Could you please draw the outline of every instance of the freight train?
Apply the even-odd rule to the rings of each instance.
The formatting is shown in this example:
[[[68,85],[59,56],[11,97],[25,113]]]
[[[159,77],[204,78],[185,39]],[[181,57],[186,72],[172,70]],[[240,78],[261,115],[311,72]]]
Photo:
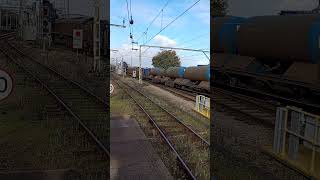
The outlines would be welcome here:
[[[235,17],[217,17],[213,19],[213,37],[212,45],[213,53],[211,62],[213,77],[212,84],[226,88],[248,90],[252,92],[261,92],[292,99],[320,104],[319,102],[320,92],[320,15],[310,14],[304,14],[302,15],[286,15],[260,16],[247,18]]]
[[[142,78],[148,80],[152,81],[154,83],[163,84],[167,86],[171,87],[200,92],[209,93],[210,89],[210,65],[197,65],[199,66],[187,67],[171,67],[166,70],[159,68],[142,68]],[[139,67],[127,67],[127,76],[139,78]]]

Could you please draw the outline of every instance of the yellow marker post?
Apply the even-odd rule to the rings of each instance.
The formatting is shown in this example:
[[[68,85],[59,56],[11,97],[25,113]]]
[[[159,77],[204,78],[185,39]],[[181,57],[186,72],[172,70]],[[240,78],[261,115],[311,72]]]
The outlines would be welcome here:
[[[196,98],[195,110],[199,113],[208,118],[210,118],[210,98],[202,95],[197,95]]]

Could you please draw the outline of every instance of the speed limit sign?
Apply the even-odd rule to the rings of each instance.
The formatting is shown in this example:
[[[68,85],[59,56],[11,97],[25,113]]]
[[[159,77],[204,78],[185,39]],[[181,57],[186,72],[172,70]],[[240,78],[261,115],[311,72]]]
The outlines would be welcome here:
[[[112,94],[114,90],[114,87],[111,83],[110,85],[110,94]]]
[[[13,86],[13,82],[11,76],[6,72],[2,70],[0,70],[0,101],[4,99],[9,96],[12,91]]]

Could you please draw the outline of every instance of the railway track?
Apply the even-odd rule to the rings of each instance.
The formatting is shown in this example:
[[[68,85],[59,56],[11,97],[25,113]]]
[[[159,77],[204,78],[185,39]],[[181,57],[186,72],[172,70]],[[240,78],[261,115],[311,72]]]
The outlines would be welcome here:
[[[155,128],[161,135],[161,136],[171,149],[177,158],[178,162],[185,171],[187,175],[190,179],[209,179],[209,143],[175,116],[160,106],[148,97],[138,90],[122,81],[118,79],[116,82],[133,100],[140,108],[148,118],[151,123]]]
[[[237,138],[242,139],[241,142],[236,142],[240,145],[231,145],[230,148],[238,146],[239,147],[230,151],[232,153],[236,152],[235,157],[249,162],[248,164],[263,170],[274,166],[282,169],[283,170],[271,168],[274,173],[277,172],[290,170],[289,177],[294,177],[294,173],[300,177],[308,179],[310,178],[296,169],[268,155],[264,149],[264,146],[268,146],[272,145],[273,137],[273,130],[275,125],[277,104],[276,103],[250,96],[237,93],[216,87],[212,87],[213,93],[213,102],[217,111],[224,111],[224,107],[226,107],[227,114],[231,114],[235,117],[235,121],[241,121],[241,123],[235,123],[239,134],[232,134],[233,138]],[[250,154],[249,159],[253,158],[253,156],[257,156],[255,161],[247,161],[248,157],[243,158],[242,156],[236,157],[242,152],[246,152],[244,154]],[[224,134],[220,133],[220,136],[229,136],[231,135]],[[285,173],[279,173],[280,176],[287,174]],[[282,166],[276,165],[277,163],[282,164]],[[254,146],[250,146],[256,141]],[[253,136],[259,137],[255,139]]]
[[[245,116],[262,123],[268,126],[274,126],[275,120],[276,106],[268,102],[252,97],[235,93],[233,92],[214,87],[212,87],[213,93],[213,98],[214,97],[211,101],[220,107],[227,108],[232,110]],[[160,88],[168,91],[178,96],[190,101],[195,101],[196,97],[199,93],[198,92],[182,90],[180,89],[168,87],[160,84],[150,83]],[[210,97],[210,94],[202,93],[200,94]]]
[[[150,91],[138,85],[137,82],[132,79],[124,79],[125,83],[126,82],[133,87],[137,89],[152,100],[175,116],[181,118],[179,119],[185,123],[185,124],[196,132],[204,138],[205,140],[210,141],[210,123],[209,119],[196,111],[193,110],[194,106],[193,102],[192,104],[188,103],[190,105],[184,105],[185,102],[179,102],[175,100],[170,96],[166,97],[165,95],[157,94],[158,91],[153,92],[152,90]],[[175,89],[172,90],[179,90],[182,96],[185,95],[183,90],[173,88]],[[166,92],[168,92],[166,90],[161,87],[161,85],[160,84],[159,88]],[[173,96],[180,96],[178,95],[173,93],[169,93]],[[150,85],[155,86],[152,82]],[[144,82],[147,83],[148,85],[148,82]]]
[[[109,130],[108,113],[106,112],[107,104],[102,100],[78,84],[72,81],[55,71],[41,64],[24,54],[18,49],[11,44],[8,40],[8,35],[4,35],[0,37],[1,52],[6,55],[7,58],[25,72],[28,76],[33,78],[39,85],[49,93],[51,97],[55,99],[56,104],[52,104],[52,107],[46,107],[52,110],[51,115],[51,119],[65,117],[64,121],[69,125],[70,129],[66,129],[60,130],[72,137],[74,132],[74,136],[81,137],[78,145],[84,145],[85,147],[83,152],[87,152],[92,155],[92,153],[99,152],[99,157],[96,158],[97,161],[103,161],[108,162],[109,158]],[[82,154],[81,149],[76,150],[74,153]],[[67,116],[71,117],[75,121],[70,121]],[[107,163],[105,166],[108,167]]]
[[[277,103],[277,106],[295,106],[311,113],[318,114],[320,110],[320,106],[317,100],[319,99],[313,99],[313,102],[309,101],[305,99],[299,99],[292,97],[281,96],[259,90],[250,89],[250,88],[235,87],[231,87],[220,85],[222,84],[213,83],[212,86],[218,87],[221,89],[225,89],[229,91],[230,92],[239,92],[248,96],[253,97],[260,99],[268,99],[273,101]]]
[[[147,81],[150,83],[156,86],[166,90],[183,98],[187,100],[193,101],[195,102],[197,94],[198,95],[203,95],[207,97],[211,97],[209,96],[211,95],[203,92],[198,92],[193,90],[187,89],[181,89],[169,87],[161,84],[153,83],[151,81]]]
[[[168,91],[178,96],[190,101],[194,101],[194,103],[196,99],[196,95],[198,94],[190,92],[174,88],[168,87],[166,86],[153,83],[153,85],[154,85],[160,88]],[[149,83],[151,82],[149,81],[148,81]]]
[[[88,74],[89,69],[86,69],[84,64],[81,64],[78,60],[70,59],[71,53],[66,53],[65,50],[63,51],[64,55],[66,54],[69,56],[63,56],[59,55],[58,57],[53,57],[51,49],[50,52],[51,56],[50,60],[46,60],[46,58],[39,58],[39,49],[31,47],[27,47],[20,48],[22,52],[32,58],[36,61],[46,66],[51,68],[69,78],[69,79],[78,83],[82,86],[87,88],[91,92],[99,97],[107,104],[109,103],[109,99],[107,98],[105,85],[108,84],[107,81],[109,78],[109,74],[107,77],[103,76],[96,76],[92,74]],[[59,57],[66,57],[62,61]]]
[[[213,103],[223,108],[227,108],[252,119],[263,124],[267,126],[274,127],[275,121],[276,110],[276,106],[275,105],[265,101],[255,98],[224,90],[219,88],[213,87],[212,88],[213,92],[213,96],[214,98],[212,99]]]

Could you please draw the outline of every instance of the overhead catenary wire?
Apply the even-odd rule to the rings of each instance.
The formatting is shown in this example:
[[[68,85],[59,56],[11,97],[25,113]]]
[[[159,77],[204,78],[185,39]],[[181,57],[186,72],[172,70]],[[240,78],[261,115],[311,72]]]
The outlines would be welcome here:
[[[206,35],[210,33],[208,32],[206,33],[205,33],[198,35],[195,37],[191,39],[184,41],[181,43],[179,43],[179,47],[180,46],[182,45],[190,42],[200,38],[200,37],[204,37]]]
[[[164,30],[167,28],[173,23],[187,12],[192,8],[198,3],[202,0],[199,0],[197,1],[184,11],[178,16],[169,23],[157,33],[148,40],[147,43],[144,44],[144,45],[148,43],[149,42]]]
[[[149,28],[153,23],[159,16],[167,6],[168,5],[170,0],[167,0],[167,1],[158,13],[149,24],[146,29],[137,40],[138,42],[141,38],[141,36],[142,38],[144,34],[146,34],[149,29]]]
[[[127,10],[128,22],[130,20],[130,16],[129,9],[128,0],[126,0]]]
[[[194,44],[199,44],[203,42],[194,42],[196,43],[192,43],[192,45],[181,47],[184,48],[190,48],[194,46],[196,45]],[[211,49],[209,48],[205,47],[208,49]]]
[[[180,14],[174,19],[165,26],[163,28],[162,22],[163,24],[163,10],[167,5],[169,1],[170,0],[168,0],[164,6],[159,12],[152,20],[150,23],[147,27],[147,28],[138,39],[139,40],[143,37],[145,37],[146,41],[143,43],[144,45],[148,43],[153,39],[159,34],[169,27],[171,25],[186,13],[198,3],[202,0],[199,0],[195,2],[188,8]],[[162,15],[161,22],[161,27],[160,31],[152,36],[149,37],[152,37],[148,39],[148,31],[151,26],[154,22],[159,16],[160,15]],[[198,35],[197,37],[191,39],[191,40],[185,41],[181,44],[184,44],[195,39],[196,38],[198,38]],[[142,57],[148,58],[152,58],[153,57],[147,56],[142,55]],[[149,48],[142,48],[146,50],[142,53],[142,54],[146,52]],[[129,8],[127,9],[129,13],[129,17],[130,16],[131,6],[129,12]],[[130,1],[130,7],[131,5],[131,0]],[[202,34],[199,36],[203,36],[203,34]],[[181,57],[184,59],[184,56]],[[127,0],[126,0],[127,2],[129,1]],[[127,55],[122,56],[123,57]],[[150,32],[149,33],[150,35]],[[131,51],[132,53],[132,50]]]
[[[130,1],[130,10],[131,20],[132,18],[132,11],[131,4],[131,0]]]
[[[187,58],[192,57],[203,56],[203,54],[201,54],[197,53],[199,54],[187,55],[183,55],[178,57],[180,58],[184,58],[189,57]]]
[[[131,22],[132,18],[131,9],[131,0],[130,1],[130,12],[129,9],[129,5],[128,0],[126,0],[127,13],[128,19],[129,25],[128,23],[130,30],[130,39],[132,36],[132,29]]]
[[[191,59],[191,57],[199,57],[204,55],[202,54],[193,54],[191,55],[185,54],[181,55],[179,55],[179,58],[184,61],[193,61],[196,59],[194,58]],[[138,57],[138,54],[131,54],[125,53],[127,54],[119,55],[118,53],[116,58],[123,58],[132,56],[133,57]],[[149,54],[144,54],[146,55],[141,55],[141,57],[146,58],[147,58],[150,62],[154,56]],[[206,59],[200,58],[195,58],[199,60],[203,59],[202,60],[202,61]]]
[[[161,18],[161,27],[162,29],[163,23],[162,25],[163,21],[163,10],[161,10],[162,17]]]
[[[194,3],[188,8],[180,14],[163,28],[157,33],[156,34],[151,37],[153,38],[150,38],[146,43],[142,44],[145,45],[149,42],[164,30],[167,28],[178,19],[181,17],[192,8],[198,3],[202,0],[199,0]],[[142,54],[149,49],[148,47]]]

